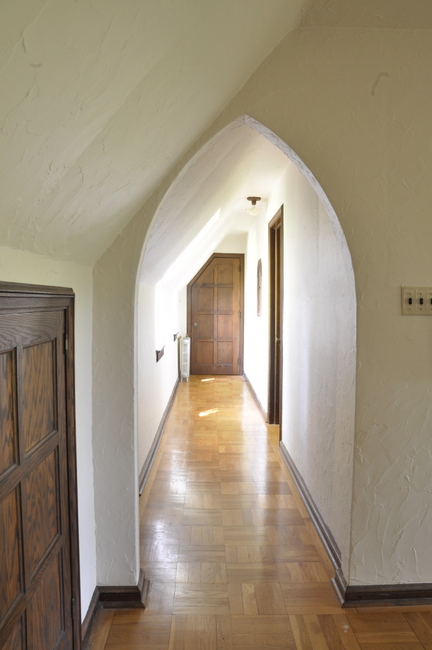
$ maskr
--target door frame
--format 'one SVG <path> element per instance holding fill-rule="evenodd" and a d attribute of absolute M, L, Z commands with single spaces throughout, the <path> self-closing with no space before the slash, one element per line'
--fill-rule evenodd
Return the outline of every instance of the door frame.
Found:
<path fill-rule="evenodd" d="M 283 365 L 283 292 L 284 260 L 283 253 L 284 249 L 283 242 L 284 237 L 283 220 L 284 213 L 282 205 L 269 223 L 268 228 L 269 256 L 269 367 L 268 390 L 268 424 L 279 424 L 279 436 L 281 440 L 282 422 L 282 387 Z M 280 333 L 278 339 L 276 342 L 276 333 Z"/>
<path fill-rule="evenodd" d="M 239 301 L 240 309 L 239 346 L 239 372 L 237 376 L 242 376 L 244 367 L 244 253 L 213 253 L 190 281 L 187 286 L 187 334 L 190 338 L 192 335 L 192 287 L 195 282 L 207 267 L 214 259 L 223 258 L 238 258 L 240 263 L 240 281 L 239 285 L 240 289 Z"/>
<path fill-rule="evenodd" d="M 27 311 L 36 311 L 42 308 L 55 311 L 63 310 L 65 322 L 65 332 L 67 352 L 65 356 L 65 381 L 66 435 L 68 494 L 69 533 L 71 577 L 71 594 L 72 598 L 71 609 L 73 645 L 73 650 L 81 650 L 81 619 L 78 514 L 76 451 L 75 389 L 74 334 L 74 302 L 75 296 L 73 290 L 69 288 L 13 283 L 0 281 L 0 312 L 9 313 Z"/>

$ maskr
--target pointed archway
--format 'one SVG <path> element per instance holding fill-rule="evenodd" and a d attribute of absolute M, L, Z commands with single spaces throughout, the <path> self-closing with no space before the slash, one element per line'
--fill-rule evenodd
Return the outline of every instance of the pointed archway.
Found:
<path fill-rule="evenodd" d="M 185 287 L 205 260 L 233 235 L 225 224 L 236 222 L 235 201 L 230 199 L 235 190 L 230 180 L 234 162 L 243 168 L 249 163 L 254 145 L 270 150 L 286 164 L 268 197 L 268 215 L 260 218 L 269 221 L 275 199 L 284 204 L 286 229 L 285 236 L 286 248 L 284 327 L 282 334 L 284 349 L 284 386 L 281 398 L 284 420 L 281 444 L 304 483 L 334 545 L 336 561 L 348 575 L 353 465 L 356 348 L 356 302 L 354 276 L 350 253 L 342 228 L 335 212 L 316 178 L 294 151 L 274 133 L 252 118 L 245 116 L 224 129 L 205 145 L 182 170 L 166 193 L 156 212 L 143 249 L 136 284 L 136 390 L 139 470 L 153 452 L 177 377 L 177 346 L 169 338 L 186 332 Z M 246 255 L 245 370 L 259 399 L 266 404 L 268 388 L 262 384 L 262 376 L 267 377 L 268 353 L 262 352 L 268 341 L 268 317 L 256 315 L 256 264 L 262 258 L 264 286 L 268 277 L 268 259 L 262 248 L 262 236 L 251 227 L 247 232 L 244 251 Z M 217 230 L 214 225 L 200 240 L 199 233 L 219 212 L 223 215 Z M 181 264 L 167 273 L 167 259 L 182 258 Z M 154 351 L 164 347 L 164 362 L 156 365 Z M 263 297 L 263 314 L 267 314 L 268 296 Z"/>

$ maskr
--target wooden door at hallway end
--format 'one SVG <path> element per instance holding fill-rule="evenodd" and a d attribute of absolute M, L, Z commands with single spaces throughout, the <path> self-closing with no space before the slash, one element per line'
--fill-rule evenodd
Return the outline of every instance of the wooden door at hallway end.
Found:
<path fill-rule="evenodd" d="M 188 285 L 188 331 L 191 338 L 191 374 L 205 375 L 212 374 L 239 375 L 243 373 L 243 278 L 244 258 L 242 254 L 217 254 L 212 256 Z"/>
<path fill-rule="evenodd" d="M 6 650 L 77 650 L 80 646 L 79 581 L 76 490 L 73 376 L 73 294 L 71 290 L 0 283 L 0 528 L 1 534 L 0 557 L 0 648 Z"/>

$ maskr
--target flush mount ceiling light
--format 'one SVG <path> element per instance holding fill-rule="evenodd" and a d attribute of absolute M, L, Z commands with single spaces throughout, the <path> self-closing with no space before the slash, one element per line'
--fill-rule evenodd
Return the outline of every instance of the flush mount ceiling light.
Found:
<path fill-rule="evenodd" d="M 255 196 L 250 196 L 246 198 L 248 199 L 247 200 L 251 202 L 251 207 L 247 208 L 246 210 L 249 214 L 254 215 L 258 214 L 259 209 L 256 204 L 257 204 L 257 202 L 261 200 L 261 197 Z"/>

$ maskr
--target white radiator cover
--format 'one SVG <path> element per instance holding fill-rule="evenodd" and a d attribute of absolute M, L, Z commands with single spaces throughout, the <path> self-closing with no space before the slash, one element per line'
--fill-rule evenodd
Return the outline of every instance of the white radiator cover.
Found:
<path fill-rule="evenodd" d="M 190 350 L 191 340 L 189 336 L 185 336 L 181 338 L 180 349 L 180 371 L 181 381 L 188 381 L 190 374 Z"/>

